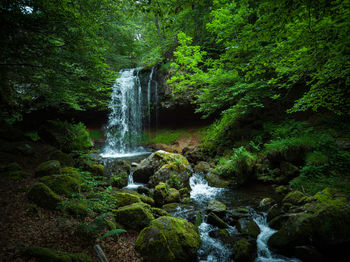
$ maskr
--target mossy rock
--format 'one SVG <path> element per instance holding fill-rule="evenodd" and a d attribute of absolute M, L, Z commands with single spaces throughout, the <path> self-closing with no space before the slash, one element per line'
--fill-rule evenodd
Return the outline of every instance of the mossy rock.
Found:
<path fill-rule="evenodd" d="M 168 184 L 160 182 L 155 188 L 154 193 L 154 199 L 157 206 L 161 206 L 165 204 L 165 200 L 169 193 L 170 188 L 169 188 Z"/>
<path fill-rule="evenodd" d="M 288 193 L 284 198 L 282 202 L 285 203 L 290 203 L 294 205 L 300 205 L 304 204 L 307 200 L 307 196 L 301 192 L 299 191 L 294 191 L 289 193 Z"/>
<path fill-rule="evenodd" d="M 230 181 L 222 178 L 218 175 L 212 172 L 211 173 L 207 173 L 205 176 L 206 181 L 207 180 L 209 185 L 213 187 L 226 188 L 230 187 Z"/>
<path fill-rule="evenodd" d="M 247 239 L 243 238 L 235 242 L 234 247 L 234 261 L 237 262 L 254 262 L 257 255 L 257 251 L 256 242 L 254 239 Z"/>
<path fill-rule="evenodd" d="M 260 233 L 260 229 L 256 222 L 253 220 L 251 219 L 244 223 L 244 225 L 243 227 L 241 222 L 241 225 L 240 232 L 245 235 L 247 235 L 255 239 L 257 238 Z"/>
<path fill-rule="evenodd" d="M 48 209 L 54 210 L 61 201 L 60 197 L 53 192 L 50 188 L 43 183 L 35 183 L 29 191 L 27 195 L 28 199 L 32 201 L 39 206 Z"/>
<path fill-rule="evenodd" d="M 154 220 L 154 217 L 152 213 L 149 205 L 142 203 L 135 203 L 130 205 L 122 207 L 116 210 L 114 210 L 114 213 L 116 217 L 116 221 L 121 224 L 127 228 L 138 230 L 140 230 L 149 225 L 152 220 Z"/>
<path fill-rule="evenodd" d="M 219 201 L 215 200 L 210 200 L 206 209 L 206 210 L 208 213 L 211 212 L 218 214 L 223 213 L 225 212 L 227 208 L 226 209 L 226 205 Z"/>
<path fill-rule="evenodd" d="M 212 212 L 210 212 L 207 218 L 207 222 L 212 225 L 216 226 L 221 229 L 224 229 L 228 227 L 228 225 L 220 218 L 214 213 Z"/>
<path fill-rule="evenodd" d="M 169 203 L 180 202 L 180 195 L 179 191 L 174 188 L 170 188 L 168 192 L 168 194 L 165 199 L 165 203 Z"/>
<path fill-rule="evenodd" d="M 65 167 L 61 168 L 61 174 L 65 174 L 76 178 L 79 179 L 81 178 L 81 175 L 79 169 L 72 167 Z"/>
<path fill-rule="evenodd" d="M 128 173 L 124 172 L 120 172 L 118 173 L 113 173 L 113 174 L 110 179 L 110 184 L 114 187 L 118 188 L 122 188 L 128 185 Z"/>
<path fill-rule="evenodd" d="M 149 227 L 146 228 L 141 231 L 136 242 L 135 247 L 142 257 L 145 262 L 152 261 L 152 262 L 169 261 L 197 261 L 197 250 L 199 249 L 201 242 L 199 233 L 197 227 L 183 219 L 166 216 L 164 216 L 152 221 Z"/>
<path fill-rule="evenodd" d="M 201 161 L 197 163 L 194 169 L 196 173 L 197 172 L 208 173 L 212 171 L 212 169 L 209 163 L 202 161 Z"/>
<path fill-rule="evenodd" d="M 178 187 L 174 185 L 171 185 L 178 189 L 188 185 L 189 176 L 193 173 L 190 165 L 187 159 L 183 156 L 179 154 L 171 153 L 160 150 L 153 153 L 139 164 L 137 168 L 134 172 L 134 179 L 136 182 L 147 183 L 150 181 L 151 175 L 152 177 L 151 182 L 153 186 L 157 185 L 160 182 L 167 182 L 171 184 L 169 180 L 172 175 L 178 175 L 178 182 L 183 185 Z"/>
<path fill-rule="evenodd" d="M 290 191 L 289 190 L 287 186 L 279 186 L 275 188 L 275 192 L 279 194 L 286 194 Z"/>
<path fill-rule="evenodd" d="M 55 251 L 51 249 L 37 246 L 34 247 L 28 248 L 27 248 L 23 251 L 22 255 L 29 258 L 33 258 L 38 262 L 91 262 L 93 261 L 89 255 L 81 253 L 71 254 L 64 252 Z"/>
<path fill-rule="evenodd" d="M 179 191 L 181 198 L 191 197 L 190 196 L 190 190 L 187 188 L 181 188 Z"/>
<path fill-rule="evenodd" d="M 88 207 L 85 203 L 75 201 L 68 203 L 68 204 L 65 208 L 66 211 L 71 215 L 75 217 L 82 218 L 86 218 L 84 217 L 88 216 Z"/>
<path fill-rule="evenodd" d="M 85 167 L 87 171 L 89 171 L 92 175 L 97 176 L 104 176 L 104 166 L 101 164 L 90 164 Z"/>
<path fill-rule="evenodd" d="M 134 203 L 141 203 L 141 200 L 139 196 L 130 193 L 122 192 L 115 192 L 113 196 L 117 199 L 116 208 L 119 208 L 125 206 L 130 205 Z"/>
<path fill-rule="evenodd" d="M 261 200 L 259 204 L 259 208 L 264 209 L 262 210 L 266 210 L 273 206 L 276 202 L 271 198 L 265 198 Z"/>
<path fill-rule="evenodd" d="M 156 205 L 155 204 L 155 203 L 154 199 L 148 196 L 141 194 L 140 193 L 140 197 L 141 201 L 152 206 Z"/>
<path fill-rule="evenodd" d="M 21 180 L 32 176 L 32 174 L 28 172 L 21 170 L 17 171 L 13 171 L 8 173 L 8 176 L 12 179 L 17 180 Z"/>
<path fill-rule="evenodd" d="M 151 211 L 155 218 L 158 218 L 162 216 L 169 216 L 169 214 L 166 210 L 159 208 L 152 208 Z"/>
<path fill-rule="evenodd" d="M 74 161 L 72 157 L 68 154 L 61 152 L 63 151 L 57 150 L 53 152 L 49 155 L 49 160 L 55 160 L 59 161 L 62 165 L 63 166 L 72 166 L 74 165 Z"/>
<path fill-rule="evenodd" d="M 63 195 L 69 198 L 71 197 L 73 193 L 78 193 L 80 190 L 80 185 L 79 180 L 75 177 L 68 175 L 63 174 L 61 175 L 46 176 L 41 178 L 40 181 L 47 185 L 51 189 L 56 193 L 62 195 Z"/>
<path fill-rule="evenodd" d="M 38 177 L 48 176 L 61 173 L 61 165 L 59 161 L 55 160 L 50 160 L 40 164 L 35 170 L 35 176 Z"/>

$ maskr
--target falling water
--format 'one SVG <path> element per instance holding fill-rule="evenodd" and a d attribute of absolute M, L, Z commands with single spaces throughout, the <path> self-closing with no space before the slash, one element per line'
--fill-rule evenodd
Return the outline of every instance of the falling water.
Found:
<path fill-rule="evenodd" d="M 109 105 L 110 110 L 111 110 L 108 123 L 106 127 L 106 145 L 102 154 L 103 157 L 121 157 L 129 155 L 142 154 L 145 150 L 139 146 L 141 142 L 142 128 L 142 118 L 143 114 L 142 109 L 142 93 L 140 81 L 138 74 L 140 69 L 126 69 L 121 71 L 113 86 L 113 91 L 111 97 L 111 101 Z"/>
<path fill-rule="evenodd" d="M 150 128 L 151 122 L 151 87 L 154 70 L 154 67 L 152 67 L 152 68 L 149 79 L 147 89 L 147 94 L 148 110 L 148 122 Z"/>

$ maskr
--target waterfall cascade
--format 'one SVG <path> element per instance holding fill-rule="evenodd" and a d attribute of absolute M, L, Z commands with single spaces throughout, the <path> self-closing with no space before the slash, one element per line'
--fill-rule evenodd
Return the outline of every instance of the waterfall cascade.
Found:
<path fill-rule="evenodd" d="M 140 72 L 140 68 L 135 69 L 127 69 L 120 71 L 119 76 L 113 86 L 113 90 L 109 107 L 110 111 L 108 123 L 106 127 L 106 139 L 105 146 L 101 155 L 102 157 L 111 158 L 132 156 L 147 153 L 145 149 L 140 146 L 143 141 L 143 133 L 145 126 L 144 124 L 147 120 L 147 125 L 150 127 L 152 95 L 152 80 L 154 69 L 151 71 L 147 85 L 147 90 L 143 90 L 139 74 Z M 157 89 L 155 89 L 153 97 L 157 98 Z"/>

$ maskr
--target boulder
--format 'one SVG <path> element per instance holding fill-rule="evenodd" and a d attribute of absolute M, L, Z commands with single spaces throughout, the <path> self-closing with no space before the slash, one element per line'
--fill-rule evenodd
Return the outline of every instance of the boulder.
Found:
<path fill-rule="evenodd" d="M 234 247 L 234 261 L 237 262 L 253 262 L 255 259 L 257 255 L 257 250 L 256 241 L 253 239 L 249 239 L 243 238 L 235 242 Z"/>
<path fill-rule="evenodd" d="M 214 213 L 212 212 L 210 212 L 207 218 L 207 223 L 211 224 L 212 225 L 216 226 L 221 229 L 224 229 L 228 227 L 228 225 L 220 218 Z"/>
<path fill-rule="evenodd" d="M 49 176 L 55 174 L 60 174 L 61 172 L 61 166 L 59 161 L 55 160 L 51 160 L 41 163 L 35 170 L 35 176 L 38 177 Z"/>
<path fill-rule="evenodd" d="M 56 193 L 60 195 L 64 195 L 64 196 L 69 198 L 71 197 L 73 193 L 78 193 L 80 190 L 80 185 L 79 181 L 76 177 L 64 174 L 60 175 L 55 175 L 42 177 L 39 182 L 43 182 L 45 184 Z"/>
<path fill-rule="evenodd" d="M 205 178 L 208 182 L 209 185 L 213 187 L 226 188 L 230 187 L 230 181 L 226 179 L 224 179 L 218 175 L 212 172 L 205 174 Z"/>
<path fill-rule="evenodd" d="M 300 205 L 304 204 L 307 199 L 307 196 L 301 192 L 299 191 L 294 191 L 289 193 L 288 193 L 284 198 L 282 202 L 285 203 L 289 203 L 293 205 Z"/>
<path fill-rule="evenodd" d="M 148 183 L 148 182 L 154 186 L 161 182 L 166 182 L 173 187 L 178 189 L 189 186 L 189 177 L 192 173 L 192 170 L 188 161 L 185 157 L 179 154 L 165 152 L 160 150 L 151 154 L 151 155 L 142 161 L 134 172 L 134 178 L 135 182 Z"/>
<path fill-rule="evenodd" d="M 265 198 L 261 200 L 259 204 L 259 208 L 263 210 L 266 210 L 273 206 L 275 204 L 275 200 L 274 200 L 271 198 Z"/>
<path fill-rule="evenodd" d="M 130 193 L 122 192 L 115 192 L 113 195 L 115 198 L 117 202 L 116 204 L 116 208 L 117 208 L 133 204 L 134 203 L 141 203 L 141 200 L 139 196 Z"/>
<path fill-rule="evenodd" d="M 197 261 L 197 250 L 199 249 L 201 242 L 199 233 L 197 228 L 192 224 L 183 219 L 168 216 L 164 216 L 152 221 L 149 227 L 142 230 L 139 235 L 136 242 L 135 247 L 145 262 L 152 261 L 152 262 L 173 261 Z"/>
<path fill-rule="evenodd" d="M 74 165 L 74 161 L 72 157 L 70 155 L 59 150 L 56 150 L 49 154 L 49 160 L 55 160 L 59 161 L 62 165 L 63 166 L 68 166 L 70 167 Z"/>
<path fill-rule="evenodd" d="M 170 188 L 167 195 L 165 199 L 165 203 L 169 203 L 180 202 L 180 195 L 179 191 L 174 188 Z"/>
<path fill-rule="evenodd" d="M 35 203 L 37 205 L 44 208 L 54 210 L 61 201 L 60 197 L 53 192 L 50 188 L 43 183 L 37 183 L 32 186 L 27 195 L 28 199 Z"/>
<path fill-rule="evenodd" d="M 154 199 L 157 206 L 161 206 L 165 204 L 165 200 L 169 193 L 169 186 L 165 183 L 160 182 L 155 188 L 154 193 Z"/>
<path fill-rule="evenodd" d="M 221 214 L 225 213 L 226 209 L 226 205 L 219 201 L 215 200 L 210 200 L 206 209 L 207 213 L 212 212 L 216 214 Z"/>
<path fill-rule="evenodd" d="M 182 153 L 188 160 L 190 162 L 194 164 L 195 164 L 200 161 L 206 161 L 208 157 L 206 152 L 205 151 L 201 146 L 198 146 L 192 149 L 186 148 L 183 149 Z"/>
<path fill-rule="evenodd" d="M 169 216 L 169 214 L 166 210 L 159 208 L 151 208 L 151 211 L 155 218 L 158 218 L 162 216 Z"/>
<path fill-rule="evenodd" d="M 246 219 L 242 218 L 244 219 L 239 219 L 237 224 L 237 228 L 242 234 L 247 235 L 253 238 L 254 239 L 256 239 L 260 233 L 260 229 L 256 222 L 254 220 L 250 219 Z"/>
<path fill-rule="evenodd" d="M 85 165 L 85 169 L 91 173 L 92 175 L 97 176 L 104 176 L 104 166 L 102 164 L 98 164 L 92 163 L 94 164 L 89 164 Z"/>
<path fill-rule="evenodd" d="M 201 161 L 197 163 L 194 169 L 195 172 L 199 172 L 206 173 L 212 172 L 213 169 L 211 167 L 209 163 L 202 161 Z"/>
<path fill-rule="evenodd" d="M 154 217 L 151 211 L 151 209 L 149 205 L 142 203 L 136 203 L 126 206 L 124 206 L 116 210 L 114 210 L 114 213 L 116 217 L 116 221 L 121 224 L 127 228 L 138 230 L 140 230 L 148 226 L 153 219 L 154 221 Z"/>

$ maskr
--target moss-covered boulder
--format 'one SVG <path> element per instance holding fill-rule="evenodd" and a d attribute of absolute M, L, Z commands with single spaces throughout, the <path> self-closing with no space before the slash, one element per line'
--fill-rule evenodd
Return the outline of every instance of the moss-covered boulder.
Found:
<path fill-rule="evenodd" d="M 293 205 L 301 205 L 305 203 L 307 199 L 307 196 L 301 192 L 299 191 L 294 191 L 289 193 L 284 197 L 284 198 L 282 202 L 285 203 L 289 203 Z"/>
<path fill-rule="evenodd" d="M 226 205 L 219 201 L 215 200 L 210 200 L 206 209 L 207 213 L 212 212 L 217 214 L 221 214 L 225 212 L 227 208 L 226 209 Z"/>
<path fill-rule="evenodd" d="M 350 225 L 348 222 L 350 219 L 350 208 L 345 198 L 341 197 L 327 188 L 321 192 L 319 192 L 312 197 L 307 199 L 307 203 L 302 207 L 304 212 L 293 214 L 288 214 L 288 219 L 274 235 L 272 235 L 268 242 L 269 246 L 273 249 L 284 254 L 292 254 L 294 251 L 296 246 L 311 245 L 321 249 L 326 252 L 330 252 L 336 247 L 350 243 Z"/>
<path fill-rule="evenodd" d="M 93 164 L 89 164 L 85 166 L 85 169 L 91 173 L 92 175 L 97 176 L 104 176 L 104 166 L 102 164 L 98 164 L 92 163 Z"/>
<path fill-rule="evenodd" d="M 61 201 L 60 197 L 53 192 L 50 188 L 43 183 L 37 183 L 32 186 L 27 195 L 28 199 L 30 200 L 39 206 L 47 209 L 51 209 L 54 210 Z"/>
<path fill-rule="evenodd" d="M 197 227 L 183 219 L 166 216 L 164 216 L 152 221 L 149 227 L 146 228 L 141 231 L 136 242 L 135 247 L 142 257 L 145 262 L 150 261 L 154 262 L 169 261 L 197 261 L 197 250 L 199 249 L 201 242 Z"/>
<path fill-rule="evenodd" d="M 60 162 L 62 166 L 72 166 L 74 165 L 74 161 L 72 157 L 70 155 L 59 150 L 58 150 L 51 152 L 49 155 L 49 160 L 56 160 Z"/>
<path fill-rule="evenodd" d="M 142 203 L 135 203 L 130 205 L 122 207 L 114 211 L 114 213 L 116 217 L 116 221 L 121 224 L 127 228 L 138 230 L 140 230 L 149 225 L 152 220 L 154 220 L 154 217 L 151 211 L 151 209 L 149 205 Z"/>
<path fill-rule="evenodd" d="M 122 188 L 128 185 L 128 174 L 124 172 L 120 172 L 122 173 L 114 173 L 110 178 L 110 184 L 114 187 L 118 188 Z"/>
<path fill-rule="evenodd" d="M 177 189 L 189 186 L 189 178 L 192 173 L 191 167 L 187 159 L 183 156 L 179 154 L 171 153 L 160 150 L 155 152 L 141 162 L 136 169 L 134 173 L 134 181 L 144 183 L 149 183 L 155 186 L 161 182 L 165 182 Z"/>
<path fill-rule="evenodd" d="M 81 178 L 81 175 L 79 169 L 72 167 L 64 167 L 62 168 L 61 169 L 61 174 L 63 174 L 71 176 L 76 178 L 79 179 Z"/>
<path fill-rule="evenodd" d="M 35 170 L 35 175 L 36 177 L 49 176 L 55 174 L 60 174 L 61 172 L 61 165 L 59 161 L 55 160 L 51 160 L 41 163 Z"/>
<path fill-rule="evenodd" d="M 131 168 L 130 164 L 126 161 L 116 160 L 106 160 L 108 161 L 105 167 L 105 174 L 110 177 L 110 183 L 113 187 L 122 188 L 128 185 L 128 179 L 130 172 Z"/>
<path fill-rule="evenodd" d="M 253 238 L 255 240 L 260 233 L 260 229 L 256 222 L 254 220 L 250 219 L 239 219 L 237 226 L 237 227 L 242 234 L 247 235 Z"/>
<path fill-rule="evenodd" d="M 212 172 L 205 174 L 205 179 L 207 180 L 209 185 L 213 187 L 226 188 L 230 187 L 230 181 L 221 177 L 213 172 Z"/>
<path fill-rule="evenodd" d="M 183 198 L 187 198 L 190 197 L 190 190 L 187 188 L 181 188 L 179 191 L 181 199 L 182 198 L 183 200 Z"/>
<path fill-rule="evenodd" d="M 116 192 L 112 195 L 116 198 L 117 203 L 116 204 L 116 208 L 117 208 L 133 204 L 134 203 L 141 203 L 141 201 L 140 197 L 134 194 L 129 193 L 125 192 Z"/>
<path fill-rule="evenodd" d="M 207 223 L 208 223 L 212 225 L 216 226 L 221 229 L 224 229 L 228 227 L 228 225 L 220 218 L 214 213 L 212 212 L 211 211 L 208 215 L 207 219 Z"/>
<path fill-rule="evenodd" d="M 169 203 L 180 202 L 180 195 L 179 191 L 174 188 L 170 188 L 167 195 L 165 199 L 165 203 Z"/>
<path fill-rule="evenodd" d="M 160 182 L 155 188 L 154 193 L 154 199 L 157 206 L 161 206 L 165 204 L 165 200 L 169 193 L 170 188 L 169 188 L 168 184 Z"/>
<path fill-rule="evenodd" d="M 78 253 L 72 254 L 64 252 L 55 251 L 51 249 L 37 246 L 33 247 L 27 248 L 23 251 L 22 255 L 28 258 L 33 258 L 38 262 L 90 262 L 94 261 L 91 258 L 91 257 L 86 254 L 82 253 Z"/>
<path fill-rule="evenodd" d="M 243 238 L 235 242 L 234 247 L 234 261 L 237 262 L 253 262 L 255 259 L 257 255 L 257 251 L 256 242 L 254 239 L 249 239 Z"/>
<path fill-rule="evenodd" d="M 266 210 L 273 206 L 276 202 L 271 198 L 265 198 L 261 200 L 259 204 L 259 208 L 263 210 Z"/>
<path fill-rule="evenodd" d="M 65 211 L 66 211 L 71 215 L 75 217 L 82 218 L 86 218 L 84 217 L 88 216 L 88 207 L 86 203 L 75 201 L 71 201 L 73 202 L 69 202 L 65 207 Z"/>
<path fill-rule="evenodd" d="M 151 208 L 151 211 L 155 218 L 158 218 L 162 216 L 169 216 L 169 214 L 166 210 L 159 208 Z"/>
<path fill-rule="evenodd" d="M 208 162 L 201 161 L 197 163 L 194 169 L 195 172 L 199 172 L 206 173 L 212 172 L 213 169 L 212 168 Z"/>
<path fill-rule="evenodd" d="M 64 195 L 64 196 L 69 198 L 71 197 L 73 193 L 78 193 L 80 190 L 80 185 L 79 180 L 75 177 L 68 175 L 63 174 L 61 175 L 46 176 L 41 178 L 40 181 L 47 185 L 51 189 L 56 193 L 60 195 Z"/>

